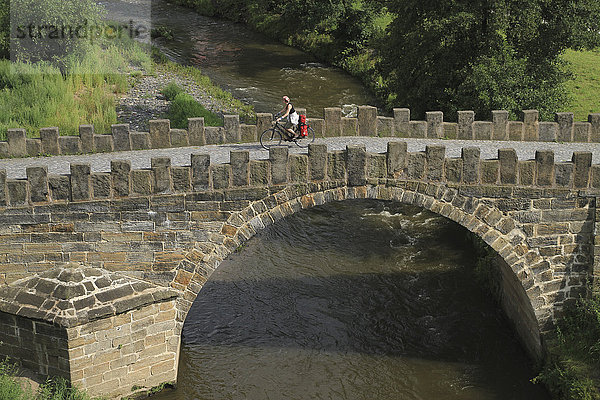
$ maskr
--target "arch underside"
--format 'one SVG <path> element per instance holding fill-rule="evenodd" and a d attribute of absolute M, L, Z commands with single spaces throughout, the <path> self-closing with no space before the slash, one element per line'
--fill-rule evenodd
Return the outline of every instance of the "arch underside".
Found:
<path fill-rule="evenodd" d="M 382 185 L 373 185 L 357 187 L 342 186 L 312 190 L 306 185 L 289 186 L 261 200 L 255 201 L 243 210 L 233 213 L 222 228 L 223 242 L 208 255 L 194 250 L 197 261 L 193 267 L 188 263 L 178 270 L 173 286 L 183 291 L 178 303 L 178 321 L 180 330 L 193 302 L 206 281 L 223 260 L 245 242 L 266 227 L 291 214 L 330 202 L 351 199 L 370 199 L 392 201 L 420 207 L 452 220 L 481 238 L 499 255 L 503 292 L 501 302 L 529 353 L 536 359 L 543 358 L 542 333 L 551 329 L 555 312 L 569 295 L 568 276 L 554 273 L 550 262 L 540 255 L 539 249 L 528 245 L 528 236 L 518 221 L 496 207 L 488 199 L 463 196 L 458 190 L 441 185 L 419 184 L 410 187 L 390 187 Z M 189 279 L 179 279 L 183 273 Z"/>

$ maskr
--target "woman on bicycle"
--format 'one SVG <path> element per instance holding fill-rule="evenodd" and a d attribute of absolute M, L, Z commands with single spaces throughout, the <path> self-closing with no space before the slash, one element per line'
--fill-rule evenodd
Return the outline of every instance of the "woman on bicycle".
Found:
<path fill-rule="evenodd" d="M 286 123 L 285 121 L 284 127 L 290 135 L 291 138 L 297 138 L 296 130 L 299 119 L 299 114 L 295 110 L 288 96 L 283 96 L 284 108 L 277 114 L 282 116 L 277 120 L 283 121 L 284 118 L 286 118 Z"/>

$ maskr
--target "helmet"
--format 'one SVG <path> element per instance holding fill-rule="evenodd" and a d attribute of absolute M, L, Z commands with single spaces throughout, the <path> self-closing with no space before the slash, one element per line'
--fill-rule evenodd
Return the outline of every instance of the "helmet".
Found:
<path fill-rule="evenodd" d="M 283 100 L 287 103 L 291 102 L 290 101 L 289 97 L 287 96 L 283 96 Z"/>

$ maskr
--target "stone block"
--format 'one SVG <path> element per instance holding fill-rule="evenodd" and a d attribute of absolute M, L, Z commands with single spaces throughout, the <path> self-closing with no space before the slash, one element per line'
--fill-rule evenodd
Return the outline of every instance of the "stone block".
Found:
<path fill-rule="evenodd" d="M 572 142 L 573 140 L 574 114 L 569 112 L 560 112 L 555 114 L 555 121 L 558 125 L 557 142 Z"/>
<path fill-rule="evenodd" d="M 387 178 L 386 154 L 379 154 L 367 153 L 367 178 L 377 179 L 382 178 Z"/>
<path fill-rule="evenodd" d="M 591 167 L 592 163 L 592 152 L 574 152 L 572 156 L 572 162 L 574 166 L 573 178 L 574 188 L 587 188 L 589 183 Z"/>
<path fill-rule="evenodd" d="M 266 129 L 270 129 L 272 126 L 273 119 L 273 115 L 269 113 L 257 113 L 257 121 L 256 125 L 257 135 L 260 136 Z"/>
<path fill-rule="evenodd" d="M 416 153 L 407 153 L 407 178 L 412 179 L 419 180 L 424 178 L 425 174 L 425 164 L 426 162 L 425 153 L 421 152 Z"/>
<path fill-rule="evenodd" d="M 463 140 L 473 139 L 473 124 L 475 120 L 475 115 L 474 111 L 458 111 L 458 139 Z"/>
<path fill-rule="evenodd" d="M 462 178 L 463 161 L 462 158 L 446 158 L 444 164 L 445 174 L 445 178 L 448 182 L 459 183 L 461 182 Z"/>
<path fill-rule="evenodd" d="M 230 161 L 232 173 L 232 180 L 233 186 L 249 186 L 249 166 L 250 156 L 248 150 L 235 150 L 230 152 Z"/>
<path fill-rule="evenodd" d="M 342 112 L 341 108 L 337 107 L 333 107 L 329 108 L 325 108 L 324 111 L 324 137 L 337 137 L 342 136 Z"/>
<path fill-rule="evenodd" d="M 395 134 L 394 119 L 389 117 L 377 117 L 377 133 L 379 137 L 393 137 Z"/>
<path fill-rule="evenodd" d="M 326 179 L 327 175 L 327 168 L 328 160 L 327 146 L 324 144 L 319 144 L 311 143 L 308 148 L 309 168 L 309 176 L 312 181 L 320 181 Z"/>
<path fill-rule="evenodd" d="M 81 146 L 81 151 L 84 153 L 90 153 L 94 152 L 94 125 L 79 125 L 79 135 Z"/>
<path fill-rule="evenodd" d="M 30 192 L 30 196 L 31 202 L 35 203 L 40 202 L 47 202 L 49 199 L 49 192 L 48 179 L 47 166 L 41 167 L 27 167 L 26 169 L 27 179 L 29 183 Z"/>
<path fill-rule="evenodd" d="M 410 137 L 410 109 L 406 108 L 394 108 L 393 110 L 396 136 L 401 137 Z"/>
<path fill-rule="evenodd" d="M 71 174 L 70 178 L 71 188 L 71 199 L 74 201 L 91 200 L 91 169 L 89 164 L 71 164 L 70 167 Z"/>
<path fill-rule="evenodd" d="M 131 165 L 130 161 L 126 160 L 111 160 L 111 173 L 112 185 L 115 197 L 128 197 L 131 192 Z"/>
<path fill-rule="evenodd" d="M 473 133 L 473 138 L 476 140 L 491 140 L 493 131 L 493 123 L 488 121 L 474 121 L 472 125 Z"/>
<path fill-rule="evenodd" d="M 444 170 L 445 148 L 444 146 L 434 145 L 427 145 L 425 150 L 426 160 L 426 178 L 431 181 L 439 181 L 442 179 Z"/>
<path fill-rule="evenodd" d="M 127 124 L 115 124 L 111 126 L 111 133 L 113 140 L 114 151 L 127 151 L 131 150 L 130 134 L 129 125 Z"/>
<path fill-rule="evenodd" d="M 205 133 L 206 145 L 215 144 L 221 144 L 225 143 L 225 131 L 223 127 L 218 127 L 208 126 L 204 129 Z"/>
<path fill-rule="evenodd" d="M 29 139 L 29 137 L 26 141 L 26 145 L 27 153 L 29 156 L 34 157 L 38 156 L 42 153 L 41 148 L 41 141 L 39 138 L 35 138 Z"/>
<path fill-rule="evenodd" d="M 337 181 L 342 180 L 346 181 L 346 151 L 342 150 L 340 151 L 336 151 L 328 152 L 327 159 L 327 173 L 329 180 L 335 180 Z"/>
<path fill-rule="evenodd" d="M 308 156 L 305 154 L 291 154 L 289 157 L 289 174 L 291 182 L 308 182 Z"/>
<path fill-rule="evenodd" d="M 514 141 L 523 141 L 523 122 L 519 121 L 509 121 L 508 125 L 509 139 L 509 140 Z"/>
<path fill-rule="evenodd" d="M 315 137 L 319 138 L 323 138 L 325 125 L 325 121 L 322 119 L 313 119 L 315 118 L 308 119 L 307 117 L 307 122 L 314 131 L 315 133 Z"/>
<path fill-rule="evenodd" d="M 224 115 L 224 119 L 225 141 L 227 143 L 237 143 L 241 142 L 241 136 L 239 115 Z"/>
<path fill-rule="evenodd" d="M 269 184 L 270 178 L 270 164 L 268 160 L 251 160 L 249 164 L 250 174 L 250 178 L 249 176 L 251 186 L 265 186 Z"/>
<path fill-rule="evenodd" d="M 114 151 L 113 140 L 112 136 L 110 135 L 94 135 L 94 147 L 96 152 L 101 153 L 110 152 Z"/>
<path fill-rule="evenodd" d="M 153 193 L 168 193 L 172 192 L 171 164 L 171 159 L 167 157 L 156 157 L 151 159 L 151 168 L 153 172 L 154 177 L 153 188 Z"/>
<path fill-rule="evenodd" d="M 149 129 L 151 148 L 167 148 L 171 147 L 170 138 L 170 120 L 166 119 L 161 119 L 157 120 L 149 120 Z"/>
<path fill-rule="evenodd" d="M 0 158 L 6 158 L 10 157 L 9 151 L 9 147 L 7 142 L 5 141 L 0 141 Z"/>
<path fill-rule="evenodd" d="M 539 141 L 538 127 L 539 129 L 539 112 L 536 110 L 523 110 L 523 123 L 524 127 L 523 138 L 524 141 Z"/>
<path fill-rule="evenodd" d="M 150 137 L 149 133 L 143 132 L 130 132 L 131 148 L 133 150 L 146 150 L 151 148 Z"/>
<path fill-rule="evenodd" d="M 131 170 L 131 188 L 133 194 L 142 195 L 149 195 L 153 193 L 152 183 L 153 181 L 153 175 L 151 170 Z"/>
<path fill-rule="evenodd" d="M 287 168 L 288 158 L 288 147 L 282 147 L 273 147 L 269 149 L 269 158 L 271 165 L 271 175 L 272 183 L 276 185 L 279 184 L 283 184 L 288 181 L 287 174 L 288 166 Z"/>
<path fill-rule="evenodd" d="M 556 142 L 559 132 L 559 124 L 552 122 L 539 122 L 539 140 L 543 142 Z"/>
<path fill-rule="evenodd" d="M 595 164 L 591 166 L 590 188 L 591 187 L 596 189 L 600 189 L 600 164 Z"/>
<path fill-rule="evenodd" d="M 354 118 L 342 117 L 341 121 L 342 127 L 342 136 L 357 136 L 358 134 L 358 122 L 357 118 Z"/>
<path fill-rule="evenodd" d="M 188 135 L 187 131 L 183 129 L 170 129 L 170 133 L 171 145 L 173 147 L 185 147 L 189 146 L 189 142 Z"/>
<path fill-rule="evenodd" d="M 202 146 L 206 144 L 204 126 L 204 117 L 198 117 L 196 118 L 188 118 L 188 138 L 190 146 Z"/>
<path fill-rule="evenodd" d="M 53 201 L 68 200 L 71 198 L 71 190 L 70 177 L 65 175 L 49 175 L 48 180 L 50 192 L 51 197 Z"/>
<path fill-rule="evenodd" d="M 394 179 L 398 178 L 403 175 L 406 166 L 407 150 L 407 142 L 392 141 L 388 142 L 387 149 L 387 167 L 388 177 Z"/>
<path fill-rule="evenodd" d="M 573 135 L 573 141 L 575 142 L 586 143 L 590 142 L 591 132 L 591 124 L 588 122 L 577 122 L 574 124 Z"/>
<path fill-rule="evenodd" d="M 572 187 L 573 177 L 573 163 L 557 163 L 554 165 L 555 181 L 557 186 L 562 187 L 568 187 L 568 188 Z"/>
<path fill-rule="evenodd" d="M 492 136 L 492 140 L 509 140 L 508 129 L 508 124 L 509 112 L 505 110 L 493 110 L 492 113 L 493 131 Z"/>
<path fill-rule="evenodd" d="M 595 113 L 593 114 L 589 114 L 588 118 L 588 122 L 589 122 L 591 126 L 590 141 L 595 143 L 599 143 L 600 141 L 600 113 Z"/>
<path fill-rule="evenodd" d="M 433 111 L 429 112 L 426 112 L 427 131 L 426 136 L 428 138 L 443 138 L 443 112 L 439 111 Z"/>
<path fill-rule="evenodd" d="M 171 172 L 173 183 L 173 188 L 175 192 L 186 192 L 190 191 L 191 187 L 191 171 L 190 167 L 182 166 L 180 167 L 171 167 Z"/>
<path fill-rule="evenodd" d="M 2 169 L 0 171 L 0 206 L 6 206 L 7 204 L 7 194 L 6 181 L 7 179 L 6 174 L 6 170 Z"/>
<path fill-rule="evenodd" d="M 91 173 L 92 189 L 92 198 L 97 199 L 110 198 L 112 194 L 112 190 L 111 173 Z"/>
<path fill-rule="evenodd" d="M 362 186 L 366 184 L 367 153 L 364 145 L 348 145 L 346 150 L 347 160 L 347 181 L 349 186 Z"/>
<path fill-rule="evenodd" d="M 463 182 L 468 183 L 479 183 L 480 175 L 480 149 L 475 147 L 468 147 L 462 149 L 462 153 L 461 157 L 463 161 L 463 169 L 462 176 Z"/>
<path fill-rule="evenodd" d="M 210 155 L 206 154 L 192 154 L 191 157 L 192 179 L 192 186 L 193 190 L 197 191 L 202 190 L 207 190 L 209 187 L 210 179 L 209 175 L 210 167 Z"/>
<path fill-rule="evenodd" d="M 16 180 L 6 179 L 7 197 L 7 201 L 8 205 L 13 206 L 20 206 L 27 205 L 29 196 L 28 183 L 26 180 Z"/>
<path fill-rule="evenodd" d="M 443 134 L 445 139 L 457 139 L 458 137 L 458 125 L 459 124 L 455 123 L 444 122 L 443 127 Z"/>
<path fill-rule="evenodd" d="M 23 157 L 27 156 L 26 135 L 25 129 L 7 129 L 7 135 L 8 149 L 10 156 L 15 157 Z"/>
<path fill-rule="evenodd" d="M 427 122 L 425 121 L 412 121 L 409 123 L 410 129 L 410 137 L 413 138 L 425 138 L 427 134 Z"/>
<path fill-rule="evenodd" d="M 48 155 L 60 155 L 60 150 L 58 141 L 59 133 L 59 129 L 56 127 L 49 128 L 40 128 L 40 136 L 42 148 L 42 153 Z"/>
<path fill-rule="evenodd" d="M 372 137 L 377 136 L 377 108 L 370 106 L 359 106 L 357 115 L 358 121 L 359 136 Z"/>
<path fill-rule="evenodd" d="M 538 150 L 535 155 L 535 159 L 536 169 L 535 173 L 536 175 L 536 186 L 552 186 L 553 182 L 554 164 L 554 152 L 550 150 Z"/>
<path fill-rule="evenodd" d="M 500 172 L 500 184 L 517 184 L 518 160 L 516 152 L 514 149 L 498 149 L 498 156 Z"/>
<path fill-rule="evenodd" d="M 534 184 L 535 180 L 536 160 L 529 160 L 527 161 L 518 161 L 519 171 L 519 184 L 523 186 L 530 186 Z"/>
<path fill-rule="evenodd" d="M 61 154 L 65 155 L 72 154 L 70 155 L 77 154 L 81 154 L 81 147 L 80 138 L 77 136 L 59 136 L 59 145 Z"/>
<path fill-rule="evenodd" d="M 240 126 L 241 137 L 241 141 L 244 143 L 250 143 L 257 142 L 257 140 L 258 142 L 256 125 L 252 125 L 242 124 Z"/>
<path fill-rule="evenodd" d="M 496 184 L 498 180 L 499 170 L 499 160 L 481 160 L 480 166 L 481 168 L 481 184 Z"/>
<path fill-rule="evenodd" d="M 228 164 L 219 164 L 217 165 L 211 165 L 210 167 L 212 179 L 212 184 L 214 189 L 225 189 L 230 187 L 231 175 L 231 166 Z"/>

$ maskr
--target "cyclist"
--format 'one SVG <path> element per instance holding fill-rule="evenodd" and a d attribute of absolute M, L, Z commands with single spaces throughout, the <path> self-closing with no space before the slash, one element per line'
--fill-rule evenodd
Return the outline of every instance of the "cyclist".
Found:
<path fill-rule="evenodd" d="M 284 118 L 286 118 L 286 123 L 285 121 L 284 127 L 287 131 L 289 133 L 290 137 L 294 139 L 299 137 L 296 132 L 297 125 L 299 121 L 299 114 L 295 110 L 288 96 L 283 96 L 284 108 L 277 115 L 283 114 L 277 120 L 283 121 Z"/>

